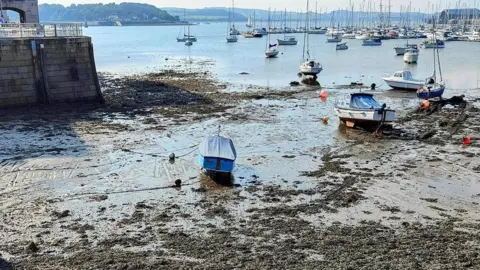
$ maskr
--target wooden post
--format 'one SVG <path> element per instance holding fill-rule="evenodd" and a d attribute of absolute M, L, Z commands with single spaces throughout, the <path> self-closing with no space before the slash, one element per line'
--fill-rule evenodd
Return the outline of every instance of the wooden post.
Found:
<path fill-rule="evenodd" d="M 51 101 L 49 93 L 49 88 L 47 72 L 46 68 L 45 59 L 44 44 L 40 44 L 40 48 L 39 52 L 40 56 L 40 72 L 42 76 L 43 82 L 43 87 L 45 99 L 46 104 L 50 104 Z"/>

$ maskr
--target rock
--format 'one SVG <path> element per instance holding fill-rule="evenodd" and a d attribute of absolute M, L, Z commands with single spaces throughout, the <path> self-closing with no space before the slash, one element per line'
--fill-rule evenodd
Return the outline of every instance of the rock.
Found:
<path fill-rule="evenodd" d="M 55 211 L 53 212 L 52 215 L 60 219 L 60 218 L 64 218 L 69 216 L 70 215 L 70 211 L 69 210 L 65 210 L 61 212 Z"/>
<path fill-rule="evenodd" d="M 91 196 L 90 199 L 94 201 L 101 202 L 99 201 L 103 201 L 108 199 L 108 196 L 106 195 L 99 195 L 95 196 Z"/>
<path fill-rule="evenodd" d="M 176 157 L 174 153 L 171 153 L 169 156 L 169 160 L 172 161 L 174 161 Z"/>
<path fill-rule="evenodd" d="M 175 186 L 177 187 L 181 187 L 181 183 L 182 183 L 181 179 L 176 179 L 175 182 Z"/>
<path fill-rule="evenodd" d="M 247 72 L 242 72 L 238 74 L 242 75 L 249 75 L 249 73 Z"/>
<path fill-rule="evenodd" d="M 35 253 L 39 251 L 39 249 L 37 245 L 34 242 L 30 242 L 25 248 L 25 252 L 28 253 Z"/>

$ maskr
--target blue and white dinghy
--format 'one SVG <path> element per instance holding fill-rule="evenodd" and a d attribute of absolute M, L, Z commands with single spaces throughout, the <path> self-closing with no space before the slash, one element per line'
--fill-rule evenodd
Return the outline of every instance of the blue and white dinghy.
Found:
<path fill-rule="evenodd" d="M 199 161 L 202 168 L 208 173 L 220 173 L 231 174 L 234 168 L 237 155 L 236 150 L 233 143 L 231 139 L 224 137 L 218 135 L 213 137 L 206 138 L 199 146 Z"/>

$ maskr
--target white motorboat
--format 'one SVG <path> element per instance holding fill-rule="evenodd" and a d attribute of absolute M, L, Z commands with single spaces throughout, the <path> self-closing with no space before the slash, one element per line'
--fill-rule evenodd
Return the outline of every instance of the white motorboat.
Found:
<path fill-rule="evenodd" d="M 399 71 L 395 72 L 393 76 L 388 77 L 384 77 L 383 80 L 391 87 L 395 89 L 416 90 L 424 86 L 425 82 L 424 80 L 420 80 L 414 79 L 410 71 L 406 70 L 402 71 Z"/>
<path fill-rule="evenodd" d="M 443 40 L 437 39 L 429 39 L 423 42 L 423 47 L 426 49 L 437 49 L 445 48 L 445 42 Z"/>
<path fill-rule="evenodd" d="M 412 48 L 408 48 L 405 53 L 404 56 L 404 62 L 407 63 L 417 63 L 419 56 L 419 50 L 417 49 Z"/>
<path fill-rule="evenodd" d="M 346 42 L 345 43 L 341 43 L 336 45 L 336 50 L 348 50 L 349 47 L 348 46 Z"/>
<path fill-rule="evenodd" d="M 309 48 L 310 48 L 309 36 L 308 31 L 305 31 L 304 34 L 303 60 L 303 61 L 300 66 L 300 71 L 302 75 L 307 76 L 313 76 L 315 80 L 317 76 L 323 69 L 322 65 L 318 62 L 312 59 L 310 59 L 310 52 Z M 309 29 L 309 15 L 307 12 L 305 22 L 305 29 Z M 305 10 L 309 10 L 309 0 L 307 0 L 307 9 Z"/>
<path fill-rule="evenodd" d="M 418 46 L 415 44 L 408 44 L 408 43 L 403 46 L 399 47 L 395 47 L 396 55 L 404 55 L 407 49 L 409 48 L 413 48 L 418 49 Z"/>
<path fill-rule="evenodd" d="M 298 40 L 293 36 L 285 36 L 284 39 L 277 39 L 279 45 L 296 45 L 298 44 Z"/>
<path fill-rule="evenodd" d="M 272 45 L 269 46 L 271 47 L 267 49 L 265 53 L 266 57 L 268 58 L 272 58 L 276 57 L 279 53 L 279 52 L 278 48 L 276 44 Z"/>
<path fill-rule="evenodd" d="M 353 33 L 345 33 L 347 34 L 343 34 L 342 38 L 345 39 L 356 39 L 356 35 Z"/>
<path fill-rule="evenodd" d="M 339 35 L 334 35 L 328 38 L 327 39 L 327 43 L 338 43 L 342 42 L 342 37 Z"/>
<path fill-rule="evenodd" d="M 363 34 L 359 35 L 355 35 L 355 39 L 360 40 L 366 40 L 371 38 L 371 35 L 367 34 Z"/>
<path fill-rule="evenodd" d="M 362 46 L 381 46 L 382 44 L 382 40 L 379 38 L 371 38 L 369 39 L 363 40 Z"/>
<path fill-rule="evenodd" d="M 380 105 L 374 98 L 372 94 L 364 93 L 352 93 L 350 97 L 342 101 L 337 102 L 334 107 L 335 114 L 339 117 L 341 122 L 345 124 L 349 127 L 361 126 L 368 127 L 378 127 L 382 124 L 386 123 L 390 123 L 394 121 L 396 116 L 396 111 L 386 107 L 386 104 Z"/>

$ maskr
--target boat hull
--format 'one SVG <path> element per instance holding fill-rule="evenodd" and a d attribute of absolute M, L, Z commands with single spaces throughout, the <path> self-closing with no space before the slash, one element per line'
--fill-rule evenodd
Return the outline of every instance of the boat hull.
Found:
<path fill-rule="evenodd" d="M 338 107 L 334 108 L 335 113 L 339 118 L 343 122 L 350 122 L 355 125 L 368 126 L 373 126 L 378 125 L 383 122 L 384 123 L 390 123 L 395 120 L 396 112 L 393 110 L 385 110 L 384 113 L 381 109 L 369 110 L 365 110 L 348 108 Z M 385 118 L 382 117 L 385 112 Z"/>
<path fill-rule="evenodd" d="M 277 39 L 279 45 L 297 45 L 298 43 L 298 41 L 294 40 L 283 40 Z"/>
<path fill-rule="evenodd" d="M 235 161 L 233 160 L 224 159 L 215 157 L 205 157 L 201 155 L 199 155 L 199 162 L 202 168 L 208 172 L 210 172 L 231 173 L 233 170 L 235 166 Z"/>
<path fill-rule="evenodd" d="M 309 30 L 308 33 L 309 34 L 323 35 L 327 33 L 327 31 L 328 30 L 324 29 L 319 30 L 321 29 L 317 30 Z"/>
<path fill-rule="evenodd" d="M 228 44 L 229 43 L 234 43 L 238 41 L 237 37 L 235 36 L 231 36 L 226 38 Z"/>
<path fill-rule="evenodd" d="M 404 54 L 404 62 L 407 63 L 417 63 L 419 58 L 419 54 L 417 53 L 408 53 L 408 52 Z"/>
<path fill-rule="evenodd" d="M 429 91 L 428 90 L 427 88 L 419 89 L 417 92 L 417 97 L 420 99 L 429 100 L 427 99 L 437 98 L 441 98 L 443 95 L 445 90 L 445 86 L 442 85 L 438 86 L 437 84 L 437 86 Z"/>
<path fill-rule="evenodd" d="M 338 43 L 342 42 L 342 39 L 336 39 L 334 38 L 330 39 L 331 38 L 327 39 L 327 43 Z"/>
<path fill-rule="evenodd" d="M 272 58 L 276 57 L 279 53 L 279 51 L 277 50 L 273 50 L 275 51 L 269 51 L 265 52 L 266 57 L 268 58 Z"/>
<path fill-rule="evenodd" d="M 386 83 L 391 87 L 395 89 L 410 90 L 415 90 L 415 91 L 424 86 L 424 83 L 422 82 L 415 82 L 399 81 L 391 80 L 387 78 L 383 78 Z"/>
<path fill-rule="evenodd" d="M 404 55 L 406 51 L 407 48 L 405 47 L 395 47 L 396 55 Z"/>

